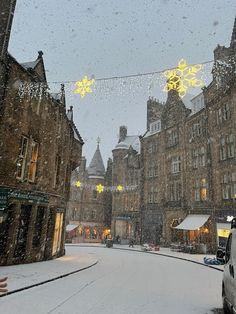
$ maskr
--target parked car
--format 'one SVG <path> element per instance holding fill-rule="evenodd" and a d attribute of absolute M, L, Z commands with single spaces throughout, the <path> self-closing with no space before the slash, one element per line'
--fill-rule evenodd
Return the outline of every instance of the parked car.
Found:
<path fill-rule="evenodd" d="M 227 243 L 225 253 L 222 249 L 217 251 L 217 258 L 222 258 L 224 255 L 224 262 L 225 262 L 223 275 L 222 288 L 222 293 L 223 309 L 225 314 L 229 314 L 233 313 L 236 314 L 236 218 L 234 218 L 231 223 L 231 231 L 229 235 Z"/>

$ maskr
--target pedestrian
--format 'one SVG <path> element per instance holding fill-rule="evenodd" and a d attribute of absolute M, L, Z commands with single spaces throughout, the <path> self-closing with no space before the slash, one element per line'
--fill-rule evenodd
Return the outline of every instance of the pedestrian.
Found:
<path fill-rule="evenodd" d="M 129 247 L 134 247 L 134 239 L 130 238 L 129 243 Z"/>
<path fill-rule="evenodd" d="M 4 293 L 8 292 L 7 287 L 6 289 L 7 285 L 7 279 L 9 278 L 5 277 L 4 278 L 0 278 L 0 293 Z"/>

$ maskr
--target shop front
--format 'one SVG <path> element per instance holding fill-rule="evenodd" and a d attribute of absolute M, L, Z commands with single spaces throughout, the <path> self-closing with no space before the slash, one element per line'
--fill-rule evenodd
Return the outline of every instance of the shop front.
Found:
<path fill-rule="evenodd" d="M 182 232 L 182 236 L 179 235 L 183 242 L 181 244 L 184 251 L 190 251 L 198 253 L 205 253 L 211 249 L 211 232 L 212 232 L 211 228 L 210 215 L 201 215 L 193 214 L 187 216 L 181 223 L 174 228 L 177 230 Z"/>
<path fill-rule="evenodd" d="M 42 250 L 43 243 L 46 241 L 49 197 L 42 193 L 5 188 L 1 188 L 0 191 L 0 264 L 3 265 L 29 262 L 37 260 L 42 260 L 44 256 Z"/>

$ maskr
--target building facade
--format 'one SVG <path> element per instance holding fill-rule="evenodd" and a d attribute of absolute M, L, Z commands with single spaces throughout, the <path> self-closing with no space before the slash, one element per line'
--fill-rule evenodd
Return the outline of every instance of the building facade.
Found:
<path fill-rule="evenodd" d="M 141 159 L 142 163 L 141 182 L 142 241 L 161 242 L 168 245 L 172 242 L 196 242 L 205 244 L 208 251 L 214 251 L 217 246 L 224 246 L 230 227 L 230 219 L 236 215 L 236 175 L 235 142 L 236 126 L 235 122 L 236 102 L 235 90 L 236 24 L 235 20 L 230 46 L 229 48 L 218 46 L 214 52 L 213 80 L 207 87 L 203 88 L 203 92 L 192 100 L 193 108 L 192 112 L 185 106 L 175 90 L 169 91 L 166 103 L 161 104 L 150 98 L 147 105 L 147 131 L 141 139 Z"/>
<path fill-rule="evenodd" d="M 112 233 L 113 237 L 119 236 L 122 242 L 130 238 L 134 238 L 138 243 L 140 240 L 140 143 L 139 136 L 127 136 L 127 128 L 121 125 L 120 130 L 118 145 L 112 150 L 113 155 L 112 174 L 112 185 L 114 188 L 112 195 Z"/>
<path fill-rule="evenodd" d="M 5 265 L 38 261 L 60 256 L 64 253 L 65 221 L 66 206 L 69 196 L 70 181 L 71 171 L 77 167 L 80 163 L 83 142 L 72 120 L 72 108 L 66 113 L 65 95 L 63 85 L 59 94 L 50 94 L 47 89 L 47 84 L 43 59 L 43 53 L 40 51 L 35 61 L 20 64 L 4 49 L 6 66 L 4 90 L 0 105 L 0 264 Z M 5 5 L 2 11 L 9 10 L 9 15 L 13 14 L 12 7 L 14 1 L 3 1 Z M 7 31 L 5 43 L 9 38 L 9 33 Z M 6 30 L 9 25 L 6 18 Z"/>
<path fill-rule="evenodd" d="M 88 168 L 86 168 L 86 158 L 82 158 L 81 166 L 73 172 L 71 183 L 71 187 L 70 200 L 68 204 L 67 229 L 68 230 L 67 237 L 68 242 L 101 242 L 106 236 L 110 234 L 111 218 L 111 191 L 106 188 L 111 185 L 111 171 L 112 164 L 109 158 L 106 171 L 105 169 L 100 150 L 99 143 Z M 103 190 L 99 192 L 96 186 L 100 186 Z M 74 233 L 70 236 L 73 229 Z"/>

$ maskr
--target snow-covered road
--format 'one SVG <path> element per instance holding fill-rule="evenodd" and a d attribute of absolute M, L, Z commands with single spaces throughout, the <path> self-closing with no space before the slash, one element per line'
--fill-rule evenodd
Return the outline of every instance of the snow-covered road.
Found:
<path fill-rule="evenodd" d="M 94 247 L 67 247 L 68 253 L 76 255 L 85 254 L 98 259 L 99 263 L 91 268 L 78 273 L 50 283 L 15 294 L 0 298 L 0 313 L 7 314 L 68 314 L 74 313 L 83 314 L 123 314 L 146 314 L 150 313 L 171 314 L 189 314 L 193 313 L 200 314 L 212 313 L 211 309 L 221 307 L 221 284 L 222 272 L 195 264 L 167 257 L 136 252 Z"/>

